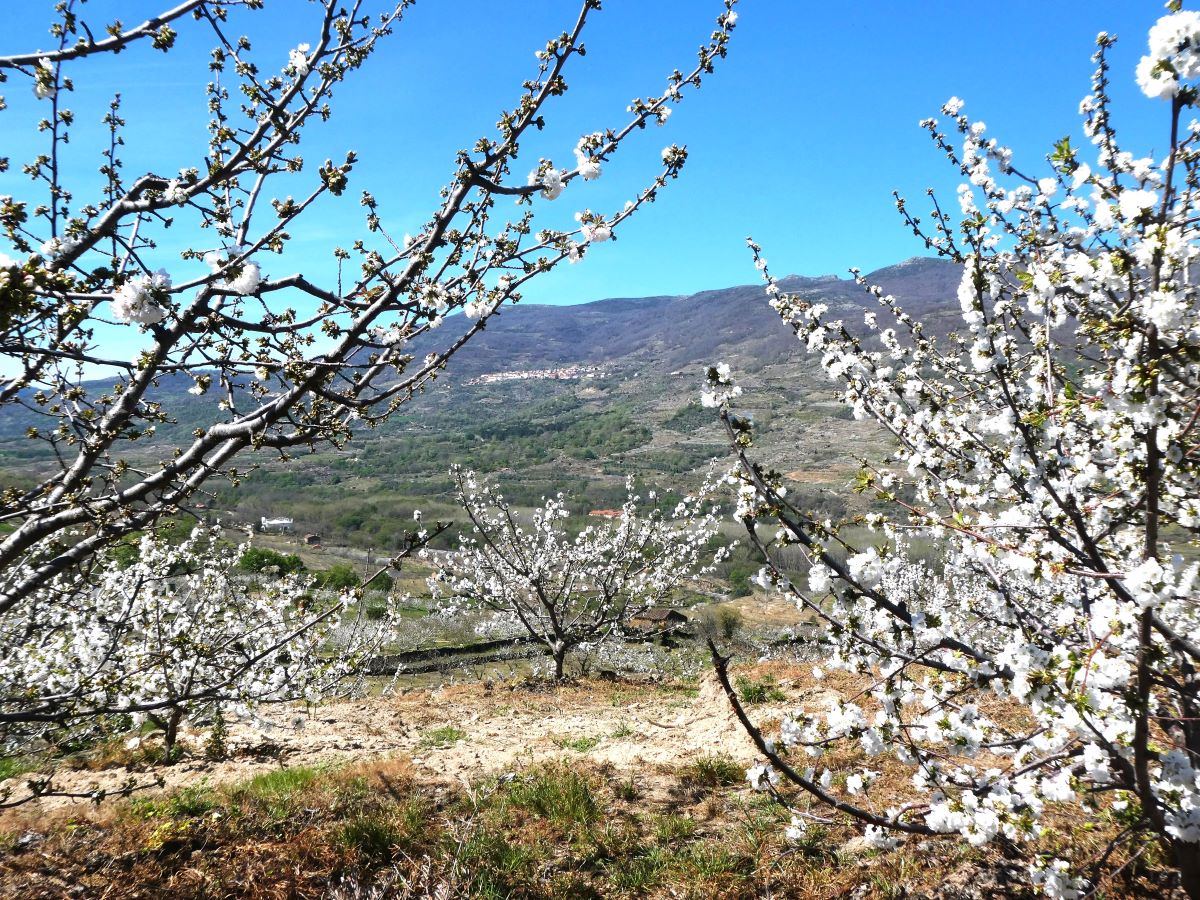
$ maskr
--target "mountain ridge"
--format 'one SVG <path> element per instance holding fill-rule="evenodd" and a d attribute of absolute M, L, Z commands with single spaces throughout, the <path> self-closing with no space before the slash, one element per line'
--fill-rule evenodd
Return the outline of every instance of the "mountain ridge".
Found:
<path fill-rule="evenodd" d="M 763 285 L 755 284 L 711 289 L 690 294 L 608 298 L 570 305 L 520 303 L 501 309 L 461 352 L 454 355 L 432 392 L 440 402 L 455 405 L 476 403 L 470 390 L 457 397 L 460 388 L 484 375 L 512 372 L 536 372 L 577 366 L 598 367 L 618 383 L 633 378 L 655 381 L 663 397 L 677 390 L 673 377 L 686 373 L 695 381 L 703 367 L 724 360 L 740 371 L 756 371 L 770 365 L 801 373 L 811 364 L 802 345 L 769 304 Z M 871 272 L 865 279 L 893 295 L 916 317 L 936 320 L 958 309 L 954 299 L 959 279 L 959 267 L 942 259 L 917 257 Z M 790 275 L 780 280 L 782 288 L 829 305 L 831 317 L 843 317 L 851 328 L 861 322 L 861 311 L 877 306 L 877 300 L 852 280 L 831 275 L 811 276 Z M 159 440 L 171 441 L 212 419 L 213 397 L 188 395 L 191 377 L 166 374 L 150 399 L 167 404 L 178 424 L 160 427 Z M 0 466 L 6 449 L 26 457 L 25 431 L 42 421 L 30 410 L 14 406 L 0 410 Z M 457 339 L 470 324 L 463 316 L 452 316 L 442 328 L 413 339 L 409 350 L 416 359 Z M 422 416 L 435 406 L 417 397 L 412 412 Z"/>
<path fill-rule="evenodd" d="M 736 285 L 683 295 L 605 298 L 572 305 L 518 304 L 502 309 L 449 365 L 450 377 L 472 378 L 489 371 L 548 369 L 561 366 L 651 362 L 671 370 L 685 364 L 706 363 L 723 353 L 732 353 L 761 365 L 793 354 L 799 349 L 790 329 L 771 308 L 762 285 Z M 918 317 L 946 312 L 954 300 L 960 275 L 959 266 L 938 258 L 914 257 L 867 274 L 866 281 L 895 296 L 905 309 Z M 834 316 L 875 307 L 877 301 L 854 281 L 833 275 L 811 276 L 789 275 L 778 281 L 782 289 L 828 303 Z M 449 327 L 413 342 L 414 355 L 421 355 L 448 342 L 446 332 L 456 337 L 462 330 Z"/>

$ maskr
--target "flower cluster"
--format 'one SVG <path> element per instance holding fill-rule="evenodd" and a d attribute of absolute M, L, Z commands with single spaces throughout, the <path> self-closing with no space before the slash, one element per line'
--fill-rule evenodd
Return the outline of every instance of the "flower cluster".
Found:
<path fill-rule="evenodd" d="M 582 233 L 586 241 L 590 243 L 601 243 L 609 240 L 612 235 L 612 229 L 609 225 L 600 220 L 594 220 L 583 225 L 581 228 Z"/>
<path fill-rule="evenodd" d="M 1047 862 L 1038 862 L 1029 866 L 1030 881 L 1036 886 L 1040 887 L 1045 895 L 1053 900 L 1078 900 L 1086 896 L 1088 885 L 1086 880 L 1080 877 L 1071 875 L 1069 863 L 1061 859 L 1054 859 Z"/>
<path fill-rule="evenodd" d="M 606 142 L 605 134 L 598 132 L 581 137 L 574 150 L 576 162 L 576 171 L 586 182 L 598 179 L 601 174 L 600 159 L 592 154 L 597 151 L 602 151 Z"/>
<path fill-rule="evenodd" d="M 170 276 L 164 269 L 152 275 L 135 277 L 126 282 L 112 298 L 111 307 L 114 318 L 123 323 L 148 325 L 158 323 L 166 317 L 166 311 L 159 303 L 171 286 Z"/>
<path fill-rule="evenodd" d="M 204 260 L 214 274 L 222 274 L 226 276 L 223 280 L 217 281 L 215 286 L 239 295 L 250 295 L 256 292 L 264 279 L 258 262 L 244 259 L 236 263 L 232 261 L 245 256 L 245 247 L 236 250 L 225 252 L 212 251 L 204 256 Z"/>
<path fill-rule="evenodd" d="M 710 408 L 718 408 L 741 395 L 743 389 L 732 381 L 730 366 L 724 362 L 707 368 L 705 385 L 707 389 L 701 395 L 702 406 Z"/>
<path fill-rule="evenodd" d="M 569 173 L 565 170 L 556 169 L 551 161 L 543 161 L 540 168 L 530 173 L 528 181 L 530 185 L 540 186 L 540 195 L 546 200 L 555 200 L 561 195 L 566 185 L 566 177 Z"/>
<path fill-rule="evenodd" d="M 163 191 L 163 199 L 168 203 L 174 205 L 183 205 L 189 198 L 188 187 L 197 181 L 198 171 L 193 168 L 182 168 L 179 177 L 169 181 Z"/>
<path fill-rule="evenodd" d="M 1172 98 L 1187 86 L 1186 82 L 1200 77 L 1200 12 L 1192 10 L 1180 10 L 1163 17 L 1150 29 L 1148 43 L 1149 53 L 1140 60 L 1136 73 L 1138 85 L 1147 96 L 1154 98 Z"/>
<path fill-rule="evenodd" d="M 50 58 L 42 57 L 33 69 L 34 75 L 33 91 L 36 99 L 53 99 L 57 93 L 57 88 L 55 83 L 56 75 L 56 69 Z"/>
<path fill-rule="evenodd" d="M 308 56 L 310 49 L 310 44 L 306 43 L 301 43 L 295 48 L 289 51 L 289 65 L 296 75 L 302 77 L 308 74 L 310 67 Z"/>

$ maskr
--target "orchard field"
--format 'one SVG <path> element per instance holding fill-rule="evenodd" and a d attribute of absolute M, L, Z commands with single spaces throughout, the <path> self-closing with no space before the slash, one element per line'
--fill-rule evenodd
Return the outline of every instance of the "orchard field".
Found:
<path fill-rule="evenodd" d="M 181 0 L 174 7 L 64 0 L 15 6 L 0 72 L 0 897 L 397 897 L 1200 898 L 1200 117 L 1200 13 L 1172 0 L 1154 16 L 1125 4 L 1073 5 L 1053 21 L 1027 0 L 983 28 L 976 12 L 873 2 L 839 8 L 745 0 L 651 4 L 380 0 Z M 914 136 L 946 171 L 886 199 L 879 177 L 906 179 L 924 164 Z M 878 228 L 881 189 L 907 246 Z M 1106 17 L 1147 37 L 1132 43 L 1104 30 Z"/>

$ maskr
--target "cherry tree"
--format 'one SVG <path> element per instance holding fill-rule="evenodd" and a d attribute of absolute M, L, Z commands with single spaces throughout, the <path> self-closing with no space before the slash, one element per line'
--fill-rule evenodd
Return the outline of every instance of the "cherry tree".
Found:
<path fill-rule="evenodd" d="M 875 494 L 893 513 L 867 515 L 853 530 L 811 514 L 788 498 L 781 476 L 755 457 L 753 427 L 733 410 L 737 389 L 727 368 L 709 369 L 706 402 L 719 407 L 737 456 L 738 515 L 771 564 L 764 575 L 823 624 L 823 663 L 861 674 L 867 686 L 860 697 L 797 710 L 768 738 L 746 718 L 715 647 L 717 670 L 740 718 L 766 759 L 748 777 L 765 790 L 786 782 L 864 824 L 869 842 L 887 848 L 906 835 L 957 835 L 976 846 L 1000 839 L 1028 848 L 1029 876 L 1047 896 L 1073 898 L 1099 888 L 1115 864 L 1157 843 L 1190 897 L 1200 897 L 1200 633 L 1195 546 L 1200 538 L 1200 291 L 1195 284 L 1200 214 L 1200 124 L 1194 116 L 1200 72 L 1200 13 L 1174 8 L 1149 31 L 1149 52 L 1137 69 L 1138 85 L 1164 107 L 1165 141 L 1154 157 L 1137 156 L 1119 143 L 1109 98 L 1108 34 L 1099 35 L 1093 90 L 1080 104 L 1087 144 L 1058 143 L 1040 177 L 1016 168 L 1012 154 L 953 98 L 923 126 L 966 180 L 958 192 L 959 217 L 936 202 L 924 222 L 898 199 L 899 211 L 928 248 L 962 266 L 959 331 L 937 339 L 879 288 L 862 283 L 878 304 L 859 324 L 832 320 L 825 304 L 781 291 L 754 242 L 750 243 L 772 305 L 813 353 L 857 417 L 875 420 L 891 433 L 897 450 L 889 463 L 864 462 L 858 488 Z M 836 786 L 822 756 L 848 746 L 910 768 L 915 800 L 902 804 L 875 803 L 870 786 L 880 764 L 844 773 Z M 1106 825 L 1112 842 L 1093 859 L 1070 853 L 1053 810 Z M 777 555 L 798 546 L 810 556 L 806 582 L 787 581 Z M 924 563 L 907 549 L 917 537 L 940 548 L 941 559 Z M 793 838 L 807 828 L 805 805 L 794 801 Z"/>
<path fill-rule="evenodd" d="M 185 504 L 218 472 L 240 478 L 233 459 L 244 449 L 265 449 L 280 455 L 319 443 L 342 446 L 358 428 L 375 426 L 418 390 L 529 281 L 612 237 L 682 170 L 687 149 L 672 145 L 663 150 L 661 168 L 626 205 L 611 213 L 582 211 L 575 230 L 534 229 L 534 208 L 559 198 L 578 182 L 596 179 L 629 137 L 651 123 L 665 123 L 674 105 L 722 58 L 737 17 L 729 1 L 690 73 L 672 72 L 658 92 L 633 101 L 623 124 L 584 135 L 573 149 L 576 165 L 564 169 L 545 159 L 517 177 L 512 170 L 522 140 L 545 125 L 549 102 L 565 93 L 567 63 L 584 52 L 582 35 L 599 2 L 584 0 L 572 27 L 537 50 L 536 67 L 491 137 L 482 137 L 455 159 L 441 202 L 416 236 L 396 237 L 369 191 L 360 196 L 366 215 L 362 236 L 336 251 L 338 275 L 321 285 L 302 272 L 268 278 L 268 255 L 284 250 L 300 218 L 322 195 L 346 193 L 357 155 L 313 166 L 295 150 L 307 125 L 331 116 L 330 97 L 401 23 L 410 0 L 370 13 L 363 0 L 314 2 L 313 38 L 281 59 L 259 58 L 230 28 L 238 7 L 261 8 L 262 0 L 191 0 L 136 28 L 85 26 L 71 1 L 59 5 L 55 50 L 0 57 L 7 82 L 23 80 L 46 112 L 39 131 L 47 149 L 23 165 L 32 182 L 29 197 L 3 197 L 0 222 L 12 252 L 0 259 L 0 345 L 18 369 L 0 388 L 0 404 L 30 416 L 29 438 L 44 445 L 53 471 L 31 488 L 8 490 L 3 518 L 16 527 L 0 542 L 0 613 L 29 597 L 42 582 L 89 560 L 98 549 Z M 169 52 L 185 19 L 211 32 L 215 44 L 207 72 L 210 141 L 182 171 L 125 177 L 119 153 L 136 138 L 125 133 L 117 96 L 108 111 L 103 190 L 96 197 L 78 198 L 61 165 L 76 117 L 66 104 L 96 55 L 131 51 L 139 41 Z M 191 394 L 214 396 L 209 420 L 163 459 L 143 458 L 134 443 L 172 420 L 172 408 L 157 387 L 165 377 L 190 385 Z M 461 309 L 469 327 L 440 350 L 414 360 L 408 345 Z M 108 354 L 96 328 L 106 321 L 139 331 L 145 347 L 133 361 Z M 167 228 L 194 228 L 188 248 L 168 259 L 156 249 Z M 81 532 L 30 568 L 13 565 L 75 530 Z M 505 222 L 495 210 L 498 199 L 525 211 Z"/>
<path fill-rule="evenodd" d="M 548 499 L 524 521 L 493 485 L 480 484 L 474 473 L 455 469 L 456 497 L 473 527 L 456 551 L 436 561 L 437 571 L 428 581 L 434 597 L 452 611 L 468 607 L 493 611 L 499 621 L 517 625 L 552 655 L 555 680 L 562 680 L 567 654 L 578 648 L 601 649 L 607 643 L 623 638 L 628 621 L 654 606 L 668 601 L 674 591 L 692 576 L 706 572 L 728 552 L 721 547 L 706 564 L 707 543 L 718 530 L 717 507 L 706 501 L 707 489 L 681 500 L 668 518 L 656 510 L 643 512 L 632 485 L 618 517 L 587 525 L 574 536 L 566 528 L 569 511 L 563 494 Z"/>
<path fill-rule="evenodd" d="M 235 573 L 237 561 L 246 548 L 225 544 L 219 527 L 197 528 L 179 545 L 149 534 L 141 538 L 131 562 L 117 556 L 105 559 L 93 572 L 88 590 L 65 609 L 56 601 L 71 589 L 54 581 L 40 590 L 28 617 L 0 619 L 0 638 L 7 649 L 0 667 L 0 739 L 5 747 L 44 752 L 64 744 L 76 744 L 115 725 L 137 737 L 148 723 L 164 736 L 164 760 L 172 761 L 181 724 L 198 714 L 251 716 L 260 706 L 300 700 L 310 703 L 355 689 L 365 659 L 376 654 L 393 633 L 394 609 L 372 620 L 346 613 L 348 596 L 322 597 L 306 575 L 248 579 Z M 18 788 L 10 780 L 0 790 L 0 807 L 64 791 L 55 787 L 53 766 L 42 766 Z"/>
<path fill-rule="evenodd" d="M 532 279 L 587 256 L 648 206 L 685 165 L 687 149 L 670 143 L 640 189 L 612 212 L 585 209 L 582 184 L 599 178 L 627 141 L 650 125 L 665 125 L 673 109 L 723 58 L 737 19 L 733 0 L 716 3 L 717 23 L 689 71 L 673 70 L 646 98 L 634 98 L 613 127 L 599 127 L 564 149 L 568 167 L 544 158 L 516 171 L 521 146 L 545 125 L 600 2 L 582 0 L 568 28 L 543 44 L 494 135 L 484 135 L 448 161 L 448 181 L 418 234 L 399 236 L 368 189 L 358 195 L 365 219 L 360 235 L 347 234 L 326 267 L 272 275 L 308 213 L 347 191 L 360 166 L 354 150 L 318 164 L 298 152 L 306 128 L 331 118 L 333 95 L 401 25 L 412 0 L 321 0 L 303 5 L 312 36 L 285 53 L 261 52 L 241 27 L 253 28 L 265 0 L 186 0 L 139 25 L 87 23 L 76 0 L 57 3 L 51 49 L 0 55 L 0 83 L 20 89 L 0 99 L 0 118 L 25 105 L 43 111 L 29 159 L 11 159 L 30 145 L 5 128 L 0 175 L 19 165 L 28 182 L 23 194 L 0 196 L 0 348 L 4 356 L 0 411 L 7 422 L 20 422 L 42 465 L 33 483 L 6 487 L 0 518 L 0 630 L 6 635 L 1 727 L 128 711 L 152 701 L 60 685 L 63 673 L 25 663 L 52 644 L 68 655 L 67 635 L 88 633 L 104 647 L 125 647 L 117 624 L 142 614 L 107 560 L 107 549 L 190 505 L 216 476 L 237 483 L 255 463 L 248 450 L 287 460 L 293 451 L 345 446 L 362 428 L 375 428 L 418 392 Z M 209 37 L 213 50 L 199 77 L 208 115 L 208 141 L 189 158 L 133 175 L 124 167 L 127 148 L 153 148 L 156 135 L 127 130 L 118 93 L 106 105 L 99 188 L 89 177 L 73 183 L 68 160 L 81 142 L 72 93 L 107 55 L 171 52 L 185 27 Z M 570 229 L 537 227 L 535 213 L 566 197 L 580 211 Z M 173 680 L 170 707 L 214 697 L 210 680 Z M 291 617 L 259 638 L 248 659 L 268 665 Z M 188 605 L 169 592 L 145 594 L 177 623 L 189 621 Z M 139 348 L 132 356 L 112 336 L 121 328 Z M 436 348 L 425 356 L 412 348 L 417 338 Z M 447 337 L 439 343 L 429 333 L 445 323 Z M 111 660 L 118 672 L 142 663 Z M 295 637 L 321 632 L 299 624 Z"/>

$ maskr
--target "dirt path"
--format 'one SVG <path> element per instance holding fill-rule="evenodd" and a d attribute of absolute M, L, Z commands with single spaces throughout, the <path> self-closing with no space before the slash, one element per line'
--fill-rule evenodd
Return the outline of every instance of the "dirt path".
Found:
<path fill-rule="evenodd" d="M 723 754 L 748 765 L 755 760 L 753 746 L 735 719 L 715 680 L 706 680 L 696 689 L 624 682 L 596 682 L 553 688 L 462 685 L 321 705 L 311 715 L 294 717 L 303 727 L 256 728 L 232 724 L 227 742 L 231 758 L 214 764 L 198 753 L 171 767 L 126 767 L 62 772 L 55 780 L 56 787 L 74 792 L 101 789 L 112 792 L 132 777 L 145 784 L 161 776 L 167 789 L 205 781 L 211 785 L 235 782 L 283 766 L 315 766 L 398 757 L 408 758 L 420 780 L 448 783 L 468 781 L 553 758 L 585 758 L 649 776 L 657 767 L 679 767 L 701 756 Z M 762 705 L 752 708 L 756 720 L 778 719 L 783 706 Z M 182 739 L 198 752 L 208 735 L 190 731 Z M 66 801 L 51 798 L 38 803 L 43 810 L 61 806 Z M 289 711 L 276 711 L 275 720 L 287 721 Z"/>

